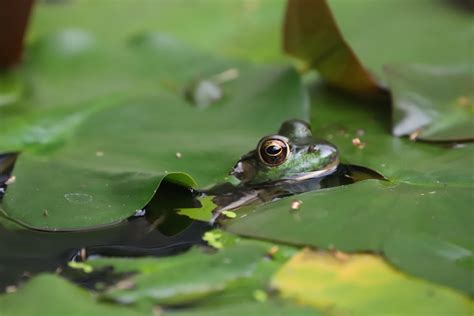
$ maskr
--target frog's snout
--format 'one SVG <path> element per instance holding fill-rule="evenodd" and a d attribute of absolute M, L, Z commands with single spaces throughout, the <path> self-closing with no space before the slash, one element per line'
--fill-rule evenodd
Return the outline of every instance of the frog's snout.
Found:
<path fill-rule="evenodd" d="M 246 157 L 244 157 L 244 158 L 238 161 L 233 167 L 229 173 L 231 175 L 235 177 L 241 181 L 244 182 L 251 180 L 255 175 L 256 173 L 256 167 L 252 162 L 252 160 Z"/>

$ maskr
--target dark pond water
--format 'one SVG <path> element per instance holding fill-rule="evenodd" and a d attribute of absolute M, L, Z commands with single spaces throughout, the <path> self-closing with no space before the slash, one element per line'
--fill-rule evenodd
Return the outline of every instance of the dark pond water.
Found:
<path fill-rule="evenodd" d="M 232 210 L 237 211 L 244 206 L 255 206 L 279 198 L 312 190 L 348 184 L 369 178 L 380 179 L 380 175 L 366 168 L 341 164 L 336 173 L 322 180 L 312 179 L 290 183 L 276 183 L 255 187 L 235 187 L 229 184 L 219 185 L 204 192 L 199 192 L 164 181 L 152 200 L 143 210 L 122 223 L 101 229 L 70 232 L 48 232 L 25 229 L 11 229 L 15 224 L 4 218 L 0 218 L 0 290 L 40 272 L 47 271 L 61 271 L 74 280 L 87 286 L 87 281 L 82 277 L 77 278 L 72 270 L 67 268 L 67 263 L 72 260 L 79 261 L 91 256 L 165 256 L 174 255 L 187 250 L 195 245 L 204 245 L 202 238 L 205 232 L 219 225 L 219 215 L 222 210 Z M 198 198 L 206 194 L 214 196 L 214 203 L 218 205 L 215 211 L 215 220 L 211 223 L 193 220 L 188 217 L 177 214 L 176 210 L 180 208 L 199 208 L 201 205 Z M 9 178 L 15 156 L 11 155 L 0 155 L 0 204 L 2 192 L 7 187 L 5 183 Z"/>

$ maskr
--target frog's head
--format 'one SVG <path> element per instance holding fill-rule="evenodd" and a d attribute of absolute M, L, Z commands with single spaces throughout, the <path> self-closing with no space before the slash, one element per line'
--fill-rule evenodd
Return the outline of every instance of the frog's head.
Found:
<path fill-rule="evenodd" d="M 305 121 L 293 119 L 284 122 L 281 126 L 278 134 L 263 137 L 259 142 L 256 148 L 245 155 L 237 162 L 231 171 L 230 174 L 241 180 L 242 184 L 256 184 L 272 182 L 283 180 L 301 180 L 325 176 L 335 171 L 339 163 L 338 153 L 335 146 L 325 141 L 313 138 L 310 127 Z"/>

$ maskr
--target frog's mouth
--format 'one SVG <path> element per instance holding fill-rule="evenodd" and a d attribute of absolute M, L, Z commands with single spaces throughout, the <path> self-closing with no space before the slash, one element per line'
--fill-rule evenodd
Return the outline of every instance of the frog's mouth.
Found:
<path fill-rule="evenodd" d="M 283 178 L 283 180 L 305 180 L 313 178 L 322 177 L 326 176 L 335 172 L 337 169 L 340 163 L 339 158 L 336 158 L 331 161 L 331 163 L 327 165 L 322 169 L 307 172 Z"/>

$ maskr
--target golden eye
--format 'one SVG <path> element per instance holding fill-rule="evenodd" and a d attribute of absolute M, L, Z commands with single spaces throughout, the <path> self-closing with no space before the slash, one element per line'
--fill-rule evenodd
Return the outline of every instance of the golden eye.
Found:
<path fill-rule="evenodd" d="M 290 149 L 286 138 L 279 136 L 270 136 L 262 139 L 258 145 L 257 149 L 261 162 L 268 166 L 275 167 L 285 162 L 290 152 Z"/>

